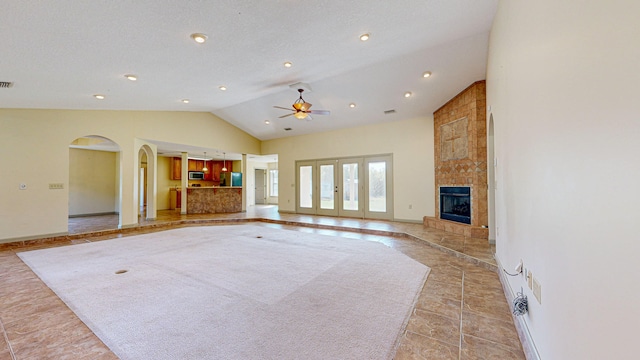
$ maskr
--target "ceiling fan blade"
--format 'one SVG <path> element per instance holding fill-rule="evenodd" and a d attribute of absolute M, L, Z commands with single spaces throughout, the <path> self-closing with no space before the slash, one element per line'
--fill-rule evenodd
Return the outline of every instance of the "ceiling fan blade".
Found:
<path fill-rule="evenodd" d="M 330 111 L 326 110 L 311 110 L 306 113 L 310 113 L 320 115 L 330 115 Z"/>
<path fill-rule="evenodd" d="M 287 110 L 291 111 L 295 111 L 294 109 L 288 108 L 277 106 L 272 106 L 275 108 Z"/>
<path fill-rule="evenodd" d="M 279 117 L 280 118 L 288 117 L 289 116 L 295 115 L 295 113 L 289 113 L 291 114 L 287 114 Z"/>

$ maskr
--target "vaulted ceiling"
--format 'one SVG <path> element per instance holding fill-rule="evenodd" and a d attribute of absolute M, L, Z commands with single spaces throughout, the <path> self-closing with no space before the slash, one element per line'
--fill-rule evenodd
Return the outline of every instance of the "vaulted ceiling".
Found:
<path fill-rule="evenodd" d="M 13 82 L 12 88 L 0 88 L 0 108 L 17 108 L 147 110 L 196 111 L 210 112 L 262 140 L 417 117 L 431 113 L 473 82 L 485 78 L 489 30 L 498 0 L 410 0 L 376 1 L 292 0 L 252 1 L 94 0 L 38 1 L 4 1 L 0 13 L 1 47 L 0 81 Z M 299 120 L 292 116 L 280 118 L 289 112 L 272 106 L 289 107 L 298 98 L 295 83 L 307 83 L 310 89 L 302 96 L 316 109 L 331 110 L 330 115 L 312 115 L 312 120 Z M 190 37 L 195 33 L 207 34 L 207 41 L 199 44 Z M 127 74 L 136 75 L 136 82 L 125 79 Z M 370 34 L 367 41 L 360 41 L 361 34 Z M 421 76 L 428 71 L 432 74 L 428 79 Z M 104 94 L 103 101 L 93 97 Z"/>

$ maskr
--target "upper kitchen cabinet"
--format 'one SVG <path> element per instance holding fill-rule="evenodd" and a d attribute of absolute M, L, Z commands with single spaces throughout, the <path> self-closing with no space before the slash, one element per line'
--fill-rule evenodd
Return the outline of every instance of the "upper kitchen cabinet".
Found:
<path fill-rule="evenodd" d="M 182 170 L 181 167 L 182 159 L 178 157 L 174 157 L 172 158 L 171 159 L 171 168 L 170 179 L 173 180 L 181 180 L 181 174 Z"/>
<path fill-rule="evenodd" d="M 209 160 L 209 161 L 188 159 L 188 171 L 201 171 L 205 165 L 209 169 L 204 172 L 204 180 L 217 182 L 220 181 L 220 174 L 224 165 L 224 161 L 217 161 Z M 173 157 L 171 160 L 171 167 L 170 180 L 181 180 L 182 167 L 182 159 L 179 157 Z M 227 171 L 232 172 L 232 164 L 231 160 L 226 162 Z"/>

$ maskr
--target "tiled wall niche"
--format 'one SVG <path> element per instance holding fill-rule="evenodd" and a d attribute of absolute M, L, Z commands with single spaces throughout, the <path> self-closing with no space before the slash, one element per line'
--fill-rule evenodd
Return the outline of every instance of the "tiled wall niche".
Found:
<path fill-rule="evenodd" d="M 482 238 L 488 238 L 487 170 L 486 107 L 486 81 L 475 82 L 440 108 L 434 112 L 434 124 L 436 204 L 435 217 L 424 217 L 423 221 L 425 226 L 471 237 Z M 471 225 L 440 219 L 440 207 L 439 190 L 440 186 L 469 186 L 471 190 Z"/>

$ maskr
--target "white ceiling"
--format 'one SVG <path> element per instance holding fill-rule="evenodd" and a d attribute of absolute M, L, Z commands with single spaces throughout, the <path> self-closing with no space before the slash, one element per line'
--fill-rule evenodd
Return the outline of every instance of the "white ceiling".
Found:
<path fill-rule="evenodd" d="M 213 113 L 261 140 L 411 118 L 430 114 L 470 84 L 485 77 L 489 30 L 498 0 L 356 0 L 186 1 L 164 0 L 69 0 L 63 1 L 3 0 L 0 15 L 0 81 L 13 81 L 13 88 L 0 89 L 0 108 L 19 108 L 205 111 Z M 272 106 L 290 107 L 299 94 L 288 86 L 298 82 L 308 83 L 313 90 L 303 96 L 316 109 L 332 110 L 330 116 L 313 115 L 311 122 L 292 118 L 277 119 L 288 112 Z M 197 45 L 189 36 L 197 32 L 208 34 L 207 43 Z M 159 145 L 160 151 L 180 151 L 180 147 Z M 137 74 L 138 82 L 125 80 L 124 74 Z M 358 37 L 365 32 L 371 35 L 370 41 L 361 42 Z M 96 100 L 92 94 L 105 94 L 106 100 Z M 434 75 L 427 79 L 420 77 L 426 70 Z M 294 63 L 291 68 L 283 67 L 285 60 Z M 414 94 L 409 99 L 402 96 L 407 90 Z M 385 115 L 384 110 L 397 110 L 394 115 Z M 219 91 L 219 85 L 225 85 L 229 90 Z M 347 106 L 352 102 L 358 105 L 352 109 Z M 189 104 L 181 103 L 187 97 Z"/>

